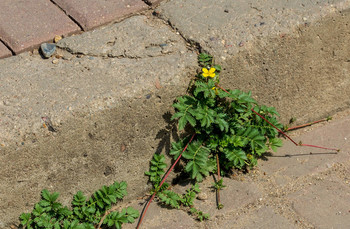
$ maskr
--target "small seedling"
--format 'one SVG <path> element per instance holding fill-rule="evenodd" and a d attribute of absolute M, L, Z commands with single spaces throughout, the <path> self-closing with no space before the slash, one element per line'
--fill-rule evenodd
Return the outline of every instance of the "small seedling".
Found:
<path fill-rule="evenodd" d="M 210 215 L 206 213 L 202 213 L 204 212 L 198 210 L 195 208 L 191 208 L 190 211 L 191 214 L 195 216 L 196 216 L 197 219 L 202 222 L 204 220 L 208 220 L 210 216 Z"/>

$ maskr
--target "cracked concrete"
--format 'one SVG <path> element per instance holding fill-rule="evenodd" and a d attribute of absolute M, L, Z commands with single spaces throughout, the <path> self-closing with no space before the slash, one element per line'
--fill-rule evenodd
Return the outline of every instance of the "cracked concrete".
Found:
<path fill-rule="evenodd" d="M 62 40 L 57 44 L 57 46 L 70 52 L 73 54 L 80 54 L 92 56 L 103 57 L 134 58 L 138 58 L 155 57 L 173 53 L 184 53 L 187 51 L 183 41 L 180 36 L 171 31 L 167 25 L 166 26 L 162 20 L 150 20 L 145 16 L 136 16 L 122 22 L 89 32 L 85 33 L 78 37 L 73 36 Z"/>
<path fill-rule="evenodd" d="M 24 54 L 1 61 L 0 69 L 2 78 L 1 90 L 3 94 L 1 98 L 2 116 L 0 124 L 3 130 L 0 135 L 1 143 L 7 145 L 9 140 L 36 131 L 41 127 L 40 117 L 49 115 L 58 126 L 63 117 L 70 114 L 77 108 L 89 112 L 116 107 L 120 98 L 131 98 L 142 93 L 149 93 L 153 88 L 162 87 L 181 85 L 181 87 L 186 85 L 184 76 L 196 63 L 196 55 L 186 50 L 186 44 L 160 20 L 155 20 L 151 22 L 144 16 L 137 16 L 120 23 L 82 34 L 64 39 L 57 46 L 68 50 L 72 53 L 58 51 L 61 58 L 50 60 L 44 60 L 37 55 Z M 115 43 L 111 47 L 110 42 Z M 134 37 L 132 40 L 127 37 Z"/>
<path fill-rule="evenodd" d="M 0 185 L 0 225 L 8 225 L 16 221 L 21 212 L 27 211 L 36 201 L 41 190 L 47 188 L 61 192 L 64 203 L 68 203 L 71 194 L 81 189 L 88 194 L 104 185 L 114 181 L 128 180 L 129 199 L 141 195 L 148 189 L 147 178 L 143 175 L 154 152 L 168 151 L 173 132 L 170 122 L 171 104 L 176 96 L 184 93 L 190 80 L 188 76 L 194 74 L 197 67 L 197 55 L 186 48 L 186 43 L 168 26 L 156 18 L 150 19 L 145 16 L 136 16 L 116 24 L 62 40 L 59 44 L 60 48 L 52 59 L 42 59 L 38 53 L 26 53 L 6 59 L 0 60 L 0 130 L 0 176 L 4 178 Z M 43 126 L 42 117 L 50 117 L 57 132 L 51 132 Z"/>
<path fill-rule="evenodd" d="M 127 201 L 146 193 L 149 188 L 144 172 L 148 168 L 149 160 L 154 153 L 168 152 L 172 139 L 178 139 L 178 134 L 174 123 L 170 121 L 173 100 L 178 95 L 184 94 L 190 80 L 197 68 L 197 51 L 203 50 L 210 51 L 223 66 L 221 81 L 225 87 L 252 90 L 255 97 L 267 105 L 274 105 L 282 115 L 281 121 L 287 122 L 291 116 L 296 116 L 300 122 L 323 117 L 349 107 L 350 82 L 347 74 L 350 70 L 348 58 L 349 12 L 340 11 L 350 6 L 348 1 L 269 1 L 221 1 L 170 0 L 155 8 L 154 15 L 133 16 L 121 22 L 61 40 L 58 44 L 58 51 L 52 59 L 42 59 L 37 51 L 26 53 L 0 61 L 0 177 L 0 229 L 18 223 L 18 214 L 30 211 L 39 198 L 40 191 L 45 188 L 60 192 L 62 204 L 68 204 L 72 195 L 81 189 L 88 195 L 98 188 L 116 181 L 126 180 L 129 184 Z M 212 181 L 207 180 L 202 187 L 208 195 L 208 201 L 197 203 L 214 215 L 213 219 L 201 225 L 185 214 L 153 207 L 154 218 L 145 220 L 145 227 L 194 228 L 256 227 L 266 222 L 266 228 L 276 224 L 291 228 L 308 228 L 318 225 L 314 217 L 303 212 L 303 201 L 296 193 L 301 190 L 305 191 L 304 200 L 313 201 L 312 196 L 317 195 L 326 198 L 329 194 L 306 186 L 319 176 L 325 179 L 329 173 L 335 176 L 334 184 L 342 188 L 341 198 L 345 198 L 346 186 L 342 182 L 348 182 L 349 160 L 347 137 L 347 119 L 338 128 L 324 129 L 315 136 L 301 136 L 309 140 L 317 139 L 328 144 L 337 142 L 346 148 L 344 152 L 314 158 L 309 155 L 290 158 L 272 157 L 260 169 L 246 176 L 240 176 L 228 181 L 227 196 L 223 197 L 230 207 L 218 212 L 214 209 L 215 195 L 209 191 Z M 51 132 L 43 126 L 42 116 L 50 117 L 57 132 Z M 342 213 L 338 218 L 344 225 L 348 224 L 348 213 L 344 212 L 347 205 L 340 204 Z M 325 137 L 331 129 L 334 139 L 318 138 L 319 134 Z M 329 187 L 328 183 L 317 180 L 317 187 Z M 273 222 L 258 220 L 272 215 Z M 134 200 L 131 204 L 140 209 L 140 201 Z M 326 201 L 322 207 L 334 210 Z M 286 143 L 288 154 L 294 150 Z M 319 217 L 327 215 L 325 210 Z"/>

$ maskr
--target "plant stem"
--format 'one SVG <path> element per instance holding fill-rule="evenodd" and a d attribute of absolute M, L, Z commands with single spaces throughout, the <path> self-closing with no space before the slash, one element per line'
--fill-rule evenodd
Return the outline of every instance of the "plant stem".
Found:
<path fill-rule="evenodd" d="M 218 179 L 218 183 L 221 179 L 220 174 L 220 169 L 219 158 L 218 153 L 216 153 L 217 169 Z M 219 210 L 221 205 L 220 196 L 220 188 L 219 188 L 215 191 L 217 191 L 217 206 Z"/>
<path fill-rule="evenodd" d="M 115 206 L 113 207 L 109 210 L 107 210 L 101 219 L 96 229 L 100 229 L 103 222 L 107 215 L 108 215 L 112 212 L 116 210 L 117 210 L 117 208 L 119 207 Z"/>
<path fill-rule="evenodd" d="M 310 126 L 314 124 L 322 122 L 327 121 L 330 119 L 326 118 L 324 119 L 323 119 L 316 121 L 301 125 L 293 127 L 287 129 L 286 132 L 289 131 L 301 128 L 308 126 Z"/>
<path fill-rule="evenodd" d="M 269 124 L 273 127 L 279 132 L 291 141 L 297 146 L 299 146 L 299 144 L 297 143 L 291 138 L 281 130 L 275 126 L 260 114 L 257 112 L 252 108 L 251 107 L 251 111 L 252 111 L 267 122 Z"/>
<path fill-rule="evenodd" d="M 191 143 L 195 136 L 195 134 L 193 134 L 191 138 L 178 157 L 171 167 L 165 175 L 159 185 L 158 189 L 159 191 L 161 187 L 170 173 L 173 169 L 180 159 L 182 155 L 182 154 L 187 148 L 190 143 Z M 141 225 L 143 219 L 147 211 L 149 206 L 153 200 L 157 192 L 157 190 L 155 190 L 155 191 L 150 199 L 147 204 L 144 211 L 142 212 L 141 217 L 138 223 L 137 228 L 138 229 Z"/>
<path fill-rule="evenodd" d="M 340 149 L 330 148 L 318 146 L 305 144 L 299 144 L 297 143 L 291 138 L 281 130 L 275 126 L 260 114 L 257 112 L 252 108 L 251 107 L 251 111 L 252 111 L 267 122 L 269 124 L 273 127 L 279 132 L 287 138 L 297 146 L 304 146 L 318 148 L 330 150 L 334 150 L 338 152 L 340 151 Z M 230 93 L 219 85 L 217 84 L 216 84 L 217 88 L 218 87 L 227 93 Z"/>

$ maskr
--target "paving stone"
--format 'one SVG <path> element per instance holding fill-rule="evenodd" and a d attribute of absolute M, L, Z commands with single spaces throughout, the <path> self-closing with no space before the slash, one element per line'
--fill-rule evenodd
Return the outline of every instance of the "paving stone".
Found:
<path fill-rule="evenodd" d="M 11 51 L 1 42 L 0 43 L 0 58 L 3 58 L 8 57 L 12 55 Z"/>
<path fill-rule="evenodd" d="M 282 216 L 274 212 L 272 208 L 267 206 L 263 206 L 255 210 L 246 214 L 241 215 L 238 217 L 231 216 L 224 219 L 214 221 L 209 223 L 209 228 L 217 229 L 226 228 L 238 228 L 243 229 L 260 228 L 265 229 L 265 228 L 288 229 L 294 229 L 299 228 L 288 220 Z"/>
<path fill-rule="evenodd" d="M 148 8 L 148 6 L 141 0 L 134 0 L 112 1 L 106 1 L 84 0 L 53 0 L 56 4 L 62 8 L 65 12 L 76 20 L 84 30 L 88 30 L 95 27 L 108 23 L 112 21 L 118 20 L 130 15 L 137 13 Z"/>
<path fill-rule="evenodd" d="M 346 161 L 350 160 L 350 124 L 349 126 L 350 116 L 349 116 L 342 119 L 317 128 L 293 139 L 297 142 L 302 141 L 302 143 L 334 148 L 341 148 L 340 152 L 309 147 L 298 147 L 289 141 L 285 140 L 283 147 L 279 148 L 277 153 L 273 153 L 273 155 L 268 157 L 268 161 L 261 161 L 260 165 L 260 169 L 268 175 L 274 175 L 277 183 L 282 184 L 287 183 L 295 178 L 309 175 L 324 171 L 331 167 L 334 163 Z"/>
<path fill-rule="evenodd" d="M 55 35 L 68 35 L 80 31 L 80 28 L 56 6 L 48 0 L 30 0 L 26 1 L 16 0 L 2 0 L 0 3 L 0 35 L 5 43 L 17 54 L 21 52 L 38 46 L 43 42 L 52 41 Z"/>
<path fill-rule="evenodd" d="M 309 187 L 291 194 L 287 197 L 292 201 L 294 210 L 301 216 L 305 218 L 317 228 L 323 229 L 334 228 L 350 228 L 350 185 L 340 180 L 333 176 L 332 176 L 325 180 L 320 180 L 309 184 Z"/>
<path fill-rule="evenodd" d="M 228 178 L 223 178 L 225 187 L 220 193 L 221 203 L 225 206 L 219 210 L 216 208 L 217 204 L 216 199 L 216 192 L 213 191 L 212 187 L 213 181 L 212 177 L 209 177 L 200 184 L 201 193 L 205 193 L 207 195 L 207 199 L 203 200 L 196 199 L 194 202 L 195 207 L 205 213 L 209 213 L 212 218 L 219 217 L 226 214 L 237 210 L 247 205 L 256 201 L 263 196 L 262 190 L 253 182 L 249 181 L 240 181 Z M 185 193 L 185 191 L 191 187 L 191 183 L 186 185 L 182 184 L 174 187 L 174 191 L 178 193 Z"/>

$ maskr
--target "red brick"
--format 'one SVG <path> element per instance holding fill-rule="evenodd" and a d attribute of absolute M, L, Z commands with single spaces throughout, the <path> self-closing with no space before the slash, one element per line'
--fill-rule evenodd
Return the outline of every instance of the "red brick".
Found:
<path fill-rule="evenodd" d="M 42 43 L 52 40 L 55 35 L 68 35 L 81 30 L 78 26 L 54 4 L 48 0 L 0 0 L 0 36 L 5 43 L 16 53 L 18 53 L 38 46 Z"/>
<path fill-rule="evenodd" d="M 95 27 L 123 18 L 127 16 L 141 11 L 148 8 L 147 4 L 140 0 L 120 0 L 116 1 L 108 0 L 103 1 L 89 0 L 52 0 L 65 11 L 67 15 L 69 15 L 77 21 L 84 30 L 88 30 Z"/>
<path fill-rule="evenodd" d="M 3 58 L 8 57 L 12 55 L 11 51 L 1 42 L 0 43 L 0 58 Z"/>

